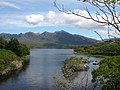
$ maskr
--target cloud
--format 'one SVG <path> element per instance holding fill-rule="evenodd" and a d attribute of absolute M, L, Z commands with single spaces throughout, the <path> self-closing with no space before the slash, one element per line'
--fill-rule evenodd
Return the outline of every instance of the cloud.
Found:
<path fill-rule="evenodd" d="M 57 15 L 57 13 L 53 11 L 49 11 L 45 16 L 45 18 L 46 18 L 44 22 L 46 22 L 46 24 L 53 25 L 58 25 L 65 24 L 65 21 L 63 16 L 62 13 L 58 13 Z"/>
<path fill-rule="evenodd" d="M 49 11 L 47 15 L 48 20 L 49 19 L 53 19 L 56 18 L 56 13 L 53 11 Z"/>
<path fill-rule="evenodd" d="M 49 11 L 49 12 L 41 14 L 40 13 L 36 14 L 28 14 L 30 15 L 23 14 L 19 15 L 21 14 L 10 14 L 12 15 L 8 14 L 9 15 L 5 14 L 0 14 L 1 15 L 0 18 L 0 22 L 4 22 L 0 24 L 0 26 L 6 27 L 4 26 L 10 27 L 8 26 L 13 27 L 23 27 L 21 28 L 26 27 L 24 28 L 30 27 L 28 28 L 32 27 L 47 26 L 51 26 L 66 25 L 71 25 L 77 27 L 81 29 L 100 29 L 104 30 L 102 29 L 104 28 L 105 31 L 105 28 L 103 27 L 99 25 L 99 24 L 92 21 L 93 20 L 88 20 L 78 16 L 72 14 L 68 14 L 62 13 L 61 12 L 57 13 L 53 11 Z M 86 12 L 85 11 L 81 11 L 82 14 L 83 12 L 84 16 Z"/>
<path fill-rule="evenodd" d="M 20 7 L 14 4 L 9 2 L 1 1 L 0 4 L 0 6 L 5 7 L 9 7 L 17 9 L 22 9 Z"/>
<path fill-rule="evenodd" d="M 49 11 L 48 13 L 44 15 L 40 14 L 33 14 L 25 16 L 25 20 L 30 24 L 32 24 L 38 26 L 47 25 L 45 26 L 56 25 L 72 25 L 79 28 L 90 29 L 96 29 L 101 28 L 99 29 L 104 28 L 97 23 L 91 20 L 86 19 L 72 14 L 61 13 L 57 13 L 53 11 Z M 82 15 L 86 15 L 87 17 L 87 12 L 83 10 L 82 12 L 82 10 L 80 11 Z"/>
<path fill-rule="evenodd" d="M 98 28 L 102 28 L 99 24 L 91 20 L 86 19 L 72 14 L 65 14 L 64 12 L 63 16 L 65 20 L 66 24 L 70 24 L 76 26 L 80 28 L 90 29 L 94 29 L 93 28 L 95 29 Z M 81 14 L 86 16 L 88 15 L 84 12 L 86 11 L 80 11 L 83 13 Z"/>
<path fill-rule="evenodd" d="M 0 23 L 0 27 L 3 28 L 8 28 L 6 29 L 13 28 L 17 28 L 15 29 L 20 28 L 30 27 L 32 26 L 28 25 L 29 24 L 25 22 L 24 19 L 24 15 L 14 14 L 0 14 L 0 22 L 3 22 L 1 23 Z"/>
<path fill-rule="evenodd" d="M 30 14 L 32 15 L 27 15 L 25 18 L 25 19 L 29 24 L 33 24 L 34 25 L 39 24 L 39 23 L 44 21 L 44 16 L 39 14 L 34 15 L 36 14 Z"/>

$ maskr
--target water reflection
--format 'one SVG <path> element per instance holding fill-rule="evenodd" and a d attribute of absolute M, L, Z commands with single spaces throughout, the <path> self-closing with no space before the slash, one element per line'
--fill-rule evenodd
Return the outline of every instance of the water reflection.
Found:
<path fill-rule="evenodd" d="M 1 84 L 8 82 L 6 81 L 10 79 L 13 80 L 17 80 L 19 75 L 22 73 L 26 72 L 27 69 L 29 65 L 29 61 L 27 62 L 26 62 L 23 68 L 16 70 L 18 71 L 13 71 L 4 76 L 5 77 L 0 78 L 0 85 L 3 85 Z"/>
<path fill-rule="evenodd" d="M 75 55 L 73 50 L 71 49 L 34 49 L 32 50 L 31 51 L 30 60 L 30 64 L 23 70 L 19 72 L 17 72 L 8 77 L 8 78 L 1 80 L 0 89 L 1 90 L 52 90 L 50 89 L 55 90 L 55 88 L 53 86 L 54 83 L 52 79 L 56 72 L 58 72 L 63 65 L 64 64 L 64 60 L 69 57 L 73 57 L 78 56 L 80 55 Z M 93 58 L 93 60 L 95 59 L 96 61 L 96 58 L 92 57 L 90 57 L 91 61 Z M 87 58 L 86 56 L 82 56 L 82 57 Z"/>
<path fill-rule="evenodd" d="M 100 87 L 98 87 L 94 88 L 94 85 L 91 80 L 92 80 L 92 76 L 91 72 L 95 69 L 96 69 L 100 66 L 98 65 L 94 65 L 93 63 L 94 61 L 99 62 L 100 62 L 101 58 L 94 57 L 90 57 L 90 55 L 88 59 L 88 56 L 82 55 L 78 55 L 74 57 L 82 57 L 83 59 L 87 59 L 91 60 L 91 62 L 86 64 L 90 67 L 89 68 L 87 71 L 83 71 L 75 73 L 74 77 L 71 79 L 63 77 L 64 75 L 57 74 L 54 78 L 55 78 L 55 86 L 58 86 L 55 88 L 62 90 L 101 90 Z"/>

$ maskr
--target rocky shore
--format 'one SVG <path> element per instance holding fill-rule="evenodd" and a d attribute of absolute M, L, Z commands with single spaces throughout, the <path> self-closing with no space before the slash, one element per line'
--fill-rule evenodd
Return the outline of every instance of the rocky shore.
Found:
<path fill-rule="evenodd" d="M 65 60 L 65 64 L 62 68 L 62 71 L 65 78 L 70 78 L 74 77 L 75 73 L 82 71 L 87 71 L 89 69 L 89 65 L 88 67 L 86 63 L 92 62 L 91 61 L 86 59 L 74 57 L 70 57 L 72 58 L 69 58 Z"/>
<path fill-rule="evenodd" d="M 19 69 L 22 69 L 24 66 L 25 65 L 30 61 L 28 60 L 20 60 L 18 61 L 17 59 L 16 61 L 12 61 L 10 65 L 6 68 L 5 69 L 0 71 L 0 78 L 9 74 L 10 73 Z"/>

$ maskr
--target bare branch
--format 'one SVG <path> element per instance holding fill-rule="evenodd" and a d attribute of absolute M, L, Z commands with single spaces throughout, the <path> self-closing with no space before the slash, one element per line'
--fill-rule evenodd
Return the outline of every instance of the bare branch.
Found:
<path fill-rule="evenodd" d="M 117 3 L 120 3 L 120 1 L 118 0 L 113 1 L 109 0 L 78 0 L 76 1 L 80 1 L 88 3 L 96 8 L 97 10 L 94 16 L 92 13 L 87 9 L 89 8 L 84 8 L 84 9 L 87 13 L 87 15 L 86 16 L 81 13 L 80 12 L 80 11 L 75 12 L 74 10 L 66 9 L 62 6 L 64 8 L 59 8 L 57 4 L 56 5 L 56 0 L 55 0 L 54 5 L 60 12 L 65 12 L 63 13 L 71 14 L 82 17 L 86 19 L 93 20 L 93 21 L 98 23 L 102 25 L 100 26 L 108 26 L 108 35 L 109 39 L 111 35 L 110 34 L 110 30 L 109 32 L 110 28 L 112 29 L 116 29 L 114 30 L 120 32 L 120 13 L 118 13 L 117 9 L 116 9 L 119 4 Z M 99 33 L 97 32 L 96 32 L 100 37 L 102 40 L 103 40 Z"/>
<path fill-rule="evenodd" d="M 104 40 L 100 34 L 96 31 L 93 31 L 97 34 L 98 34 L 102 41 L 104 41 Z"/>

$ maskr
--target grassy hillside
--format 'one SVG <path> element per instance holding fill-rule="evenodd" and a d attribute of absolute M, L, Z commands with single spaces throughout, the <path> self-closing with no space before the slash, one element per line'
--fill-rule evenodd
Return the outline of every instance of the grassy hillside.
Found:
<path fill-rule="evenodd" d="M 20 59 L 16 54 L 9 50 L 1 49 L 0 50 L 0 70 L 4 70 L 5 68 L 11 66 L 9 67 L 13 67 L 15 66 L 11 63 L 14 61 L 20 60 Z"/>
<path fill-rule="evenodd" d="M 108 43 L 105 42 L 103 43 L 98 43 L 94 45 L 87 46 L 83 46 L 77 47 L 75 49 L 76 52 L 81 53 L 95 55 L 104 55 L 107 56 L 105 55 L 109 56 L 116 55 L 120 55 L 120 44 L 119 43 L 107 42 Z"/>

